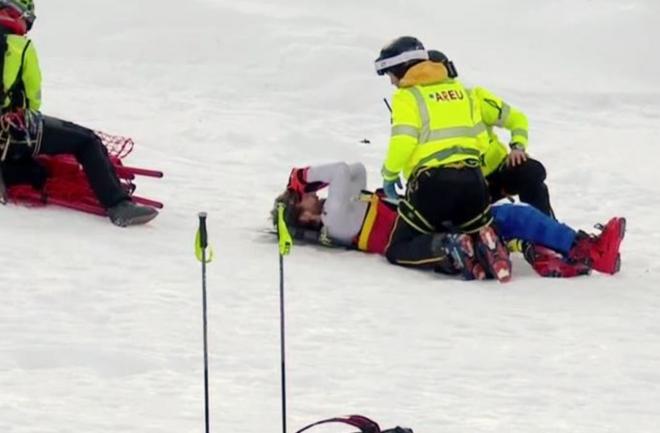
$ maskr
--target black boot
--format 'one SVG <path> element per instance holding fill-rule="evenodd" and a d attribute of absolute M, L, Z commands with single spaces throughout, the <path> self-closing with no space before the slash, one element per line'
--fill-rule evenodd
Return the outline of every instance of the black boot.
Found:
<path fill-rule="evenodd" d="M 107 210 L 108 215 L 112 223 L 121 227 L 144 224 L 153 219 L 158 215 L 158 211 L 150 207 L 138 205 L 129 200 L 125 200 Z"/>

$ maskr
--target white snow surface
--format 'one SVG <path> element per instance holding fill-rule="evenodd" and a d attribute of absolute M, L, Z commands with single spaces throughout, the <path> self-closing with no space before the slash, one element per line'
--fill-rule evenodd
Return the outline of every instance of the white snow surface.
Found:
<path fill-rule="evenodd" d="M 138 192 L 167 204 L 159 218 L 145 227 L 118 229 L 102 218 L 52 207 L 33 209 L 12 205 L 0 209 L 0 433 L 55 432 L 198 432 L 203 430 L 203 374 L 200 264 L 193 257 L 193 239 L 199 210 L 209 211 L 209 231 L 216 258 L 208 267 L 211 422 L 213 432 L 281 432 L 278 252 L 273 240 L 264 233 L 273 199 L 283 186 L 291 166 L 345 160 L 367 163 L 371 188 L 379 185 L 378 171 L 386 150 L 389 124 L 382 98 L 392 93 L 386 78 L 375 75 L 372 63 L 382 45 L 399 35 L 412 34 L 453 58 L 465 82 L 486 86 L 529 114 L 532 154 L 546 163 L 554 208 L 563 221 L 585 229 L 616 214 L 629 219 L 621 274 L 565 280 L 541 279 L 517 258 L 512 283 L 465 282 L 388 265 L 383 258 L 354 252 L 298 246 L 285 259 L 288 432 L 325 417 L 351 413 L 368 415 L 387 427 L 404 424 L 419 433 L 462 432 L 660 432 L 660 239 L 659 230 L 660 63 L 656 45 L 660 37 L 660 3 L 655 0 L 517 0 L 438 2 L 415 0 L 240 0 L 172 1 L 51 0 L 37 2 L 38 19 L 32 37 L 39 50 L 44 74 L 44 112 L 112 133 L 132 136 L 138 145 L 126 163 L 164 170 L 164 180 L 140 179 Z M 351 431 L 337 426 L 324 431 Z"/>

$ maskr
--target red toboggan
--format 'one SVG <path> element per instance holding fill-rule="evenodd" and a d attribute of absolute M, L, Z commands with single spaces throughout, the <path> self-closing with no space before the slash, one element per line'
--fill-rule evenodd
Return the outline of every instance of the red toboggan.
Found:
<path fill-rule="evenodd" d="M 57 205 L 97 215 L 106 215 L 106 210 L 97 200 L 80 165 L 75 159 L 73 155 L 64 155 L 50 156 L 40 155 L 35 158 L 45 167 L 48 177 L 43 190 L 37 190 L 29 185 L 15 185 L 8 188 L 8 196 L 13 202 L 30 206 L 44 206 L 50 204 Z M 159 209 L 163 207 L 163 203 L 135 195 L 136 186 L 135 181 L 136 176 L 143 176 L 160 178 L 164 175 L 161 171 L 125 166 L 122 161 L 133 150 L 134 144 L 132 139 L 125 137 L 110 135 L 99 131 L 95 131 L 108 150 L 109 156 L 122 186 L 135 203 Z"/>

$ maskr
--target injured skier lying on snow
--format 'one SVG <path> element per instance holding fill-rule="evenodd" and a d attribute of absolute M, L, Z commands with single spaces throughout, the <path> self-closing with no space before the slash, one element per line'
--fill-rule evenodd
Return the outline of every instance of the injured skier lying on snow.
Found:
<path fill-rule="evenodd" d="M 424 267 L 445 274 L 460 274 L 466 279 L 482 279 L 491 277 L 473 238 L 477 235 L 440 230 L 431 233 L 419 231 L 408 245 L 415 250 L 415 255 L 427 258 L 415 263 L 399 263 L 388 254 L 388 241 L 398 218 L 406 218 L 406 202 L 402 199 L 398 204 L 386 198 L 381 191 L 372 192 L 366 191 L 366 170 L 362 163 L 335 163 L 292 169 L 286 190 L 276 198 L 272 215 L 273 223 L 277 223 L 277 205 L 285 205 L 284 219 L 294 239 L 326 246 L 342 247 L 385 255 L 390 262 L 404 266 Z M 592 269 L 604 273 L 613 274 L 619 271 L 621 262 L 619 248 L 625 233 L 626 218 L 614 217 L 605 225 L 596 225 L 600 234 L 590 234 L 572 228 L 551 218 L 532 207 L 524 204 L 498 203 L 491 207 L 494 227 L 511 251 L 520 252 L 539 275 L 547 277 L 570 277 L 589 274 Z M 327 187 L 327 198 L 320 198 L 316 192 Z"/>

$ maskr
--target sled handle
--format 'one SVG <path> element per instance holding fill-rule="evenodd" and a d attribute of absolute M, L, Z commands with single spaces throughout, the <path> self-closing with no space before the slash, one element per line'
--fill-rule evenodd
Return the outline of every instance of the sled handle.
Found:
<path fill-rule="evenodd" d="M 374 421 L 366 417 L 359 415 L 352 415 L 345 417 L 338 417 L 326 419 L 308 425 L 297 431 L 296 433 L 301 433 L 317 425 L 328 423 L 344 423 L 359 428 L 362 433 L 380 433 L 381 431 L 379 425 Z"/>

